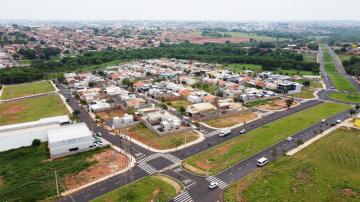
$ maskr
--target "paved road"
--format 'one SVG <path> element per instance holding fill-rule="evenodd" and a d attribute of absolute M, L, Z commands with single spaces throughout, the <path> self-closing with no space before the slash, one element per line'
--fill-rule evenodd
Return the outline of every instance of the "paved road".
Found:
<path fill-rule="evenodd" d="M 320 65 L 320 70 L 323 80 L 324 84 L 325 82 L 326 89 L 330 90 L 334 86 L 331 81 L 326 71 L 325 70 L 323 56 L 323 52 L 320 46 L 319 45 L 319 50 L 317 58 L 318 62 Z"/>

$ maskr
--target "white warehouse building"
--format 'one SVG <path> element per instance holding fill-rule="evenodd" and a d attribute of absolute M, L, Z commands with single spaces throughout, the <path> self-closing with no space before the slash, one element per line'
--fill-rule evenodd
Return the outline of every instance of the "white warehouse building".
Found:
<path fill-rule="evenodd" d="M 65 126 L 60 128 L 50 129 L 47 131 L 48 135 L 48 146 L 50 153 L 51 158 L 57 158 L 73 154 L 75 153 L 89 150 L 93 148 L 93 139 L 92 132 L 88 128 L 85 123 L 79 123 L 71 125 Z"/>

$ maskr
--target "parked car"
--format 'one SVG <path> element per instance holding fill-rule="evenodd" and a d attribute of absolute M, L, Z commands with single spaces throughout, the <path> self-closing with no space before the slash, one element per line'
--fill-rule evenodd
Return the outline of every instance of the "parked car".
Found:
<path fill-rule="evenodd" d="M 210 189 L 214 189 L 214 188 L 218 187 L 218 183 L 213 181 L 213 182 L 210 183 L 209 186 Z"/>
<path fill-rule="evenodd" d="M 337 119 L 336 123 L 338 124 L 342 122 L 340 119 Z"/>
<path fill-rule="evenodd" d="M 231 128 L 224 128 L 220 130 L 219 135 L 221 137 L 223 137 L 231 133 Z"/>
<path fill-rule="evenodd" d="M 259 159 L 258 158 L 257 165 L 257 166 L 261 167 L 267 164 L 268 163 L 268 159 L 264 157 L 263 157 Z"/>
<path fill-rule="evenodd" d="M 241 131 L 240 129 L 240 134 L 242 134 L 246 133 L 246 129 L 242 129 Z"/>
<path fill-rule="evenodd" d="M 293 139 L 293 137 L 290 136 L 285 139 L 289 142 L 291 142 Z"/>
<path fill-rule="evenodd" d="M 321 122 L 322 123 L 326 123 L 326 119 L 322 119 Z"/>

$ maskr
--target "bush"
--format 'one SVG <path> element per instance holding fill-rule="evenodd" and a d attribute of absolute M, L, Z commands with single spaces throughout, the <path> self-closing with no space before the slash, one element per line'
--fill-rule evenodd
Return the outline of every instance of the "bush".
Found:
<path fill-rule="evenodd" d="M 41 141 L 39 139 L 35 139 L 32 141 L 32 145 L 33 147 L 37 147 L 41 145 Z"/>

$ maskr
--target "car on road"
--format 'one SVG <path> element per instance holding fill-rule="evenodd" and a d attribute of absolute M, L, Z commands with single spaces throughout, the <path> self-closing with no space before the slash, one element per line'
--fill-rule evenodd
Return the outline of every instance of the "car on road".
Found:
<path fill-rule="evenodd" d="M 210 189 L 216 189 L 214 188 L 218 187 L 218 183 L 213 181 L 213 182 L 210 183 L 209 186 Z"/>
<path fill-rule="evenodd" d="M 336 123 L 338 124 L 342 122 L 340 119 L 337 119 Z"/>
<path fill-rule="evenodd" d="M 326 123 L 326 119 L 322 119 L 321 122 L 322 123 Z"/>
<path fill-rule="evenodd" d="M 96 134 L 98 137 L 102 137 L 102 133 L 101 132 L 97 132 Z"/>
<path fill-rule="evenodd" d="M 243 134 L 247 132 L 246 129 L 242 129 L 241 131 L 240 129 L 240 134 Z"/>
<path fill-rule="evenodd" d="M 261 167 L 265 165 L 269 162 L 267 158 L 263 157 L 257 160 L 257 166 Z"/>
<path fill-rule="evenodd" d="M 293 137 L 290 136 L 285 139 L 289 142 L 291 142 L 293 139 Z"/>
<path fill-rule="evenodd" d="M 223 137 L 231 133 L 231 128 L 224 128 L 222 129 L 221 129 L 219 133 L 219 137 Z"/>
<path fill-rule="evenodd" d="M 331 89 L 335 89 L 334 85 L 333 87 L 332 85 Z"/>

